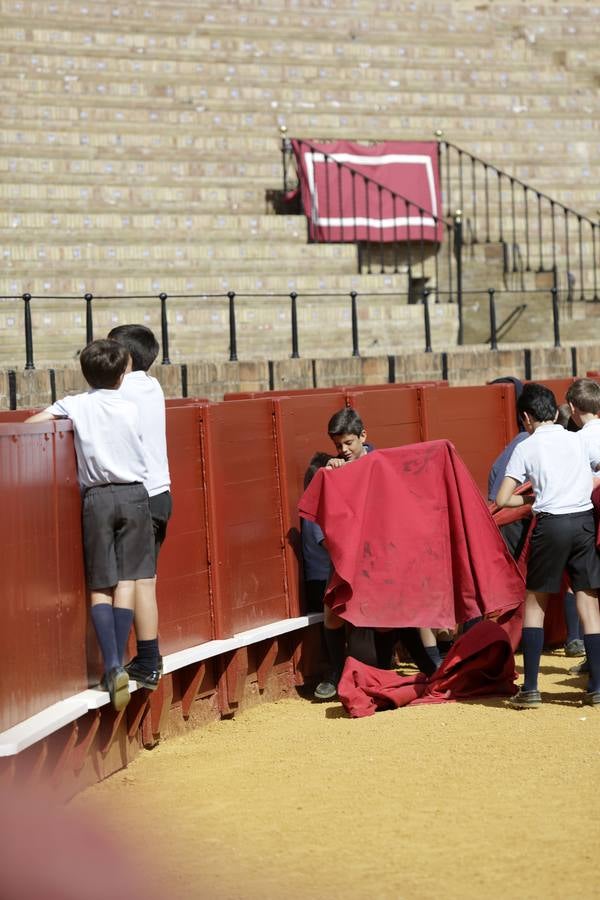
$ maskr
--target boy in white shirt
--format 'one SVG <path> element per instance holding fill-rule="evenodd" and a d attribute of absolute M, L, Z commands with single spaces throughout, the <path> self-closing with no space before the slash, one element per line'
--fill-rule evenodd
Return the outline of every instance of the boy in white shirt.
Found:
<path fill-rule="evenodd" d="M 527 568 L 525 614 L 522 641 L 524 664 L 524 685 L 508 703 L 518 709 L 540 707 L 541 701 L 537 681 L 543 642 L 544 616 L 549 594 L 559 592 L 565 567 L 576 596 L 577 608 L 584 629 L 584 641 L 590 669 L 590 685 L 583 702 L 600 708 L 600 612 L 597 592 L 600 587 L 600 560 L 595 543 L 595 526 L 591 499 L 592 483 L 590 456 L 578 433 L 570 432 L 555 424 L 557 409 L 555 397 L 549 389 L 539 384 L 527 384 L 518 400 L 517 408 L 530 437 L 516 447 L 508 463 L 505 475 L 496 497 L 497 506 L 514 507 L 532 502 L 537 521 L 531 540 L 531 550 Z M 527 480 L 531 481 L 535 497 L 513 494 L 515 488 Z"/>
<path fill-rule="evenodd" d="M 129 677 L 123 666 L 123 656 L 136 602 L 144 599 L 144 592 L 153 582 L 155 564 L 152 546 L 152 527 L 147 492 L 144 486 L 147 472 L 136 406 L 121 396 L 118 390 L 129 362 L 128 351 L 115 341 L 99 340 L 86 345 L 80 356 L 81 369 L 91 389 L 85 393 L 66 397 L 25 421 L 40 422 L 69 417 L 73 424 L 79 483 L 83 494 L 82 519 L 86 579 L 91 599 L 91 616 L 103 657 L 105 674 L 103 680 L 116 710 L 124 709 L 129 700 Z"/>
<path fill-rule="evenodd" d="M 147 373 L 159 353 L 159 345 L 152 331 L 144 325 L 126 324 L 112 329 L 108 337 L 124 346 L 130 354 L 132 371 L 126 373 L 119 392 L 121 396 L 135 404 L 138 409 L 148 472 L 145 484 L 148 493 L 154 533 L 155 562 L 166 535 L 167 527 L 172 511 L 172 503 L 170 491 L 170 477 L 167 454 L 165 412 L 165 399 L 160 383 Z M 158 632 L 158 609 L 156 597 L 156 581 L 152 590 L 145 593 L 145 600 L 135 606 L 136 655 L 125 667 L 131 677 L 140 685 L 151 690 L 156 690 L 162 671 L 162 658 L 159 651 Z"/>

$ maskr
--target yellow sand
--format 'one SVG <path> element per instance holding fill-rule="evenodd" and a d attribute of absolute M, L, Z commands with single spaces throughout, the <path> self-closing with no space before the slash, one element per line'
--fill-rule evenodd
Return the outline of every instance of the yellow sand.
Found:
<path fill-rule="evenodd" d="M 423 706 L 378 714 L 363 720 L 350 720 L 337 703 L 315 704 L 298 698 L 253 707 L 236 717 L 163 742 L 154 751 L 144 753 L 126 770 L 85 792 L 73 802 L 80 808 L 118 812 L 114 827 L 126 829 L 135 816 L 157 872 L 166 878 L 165 896 L 176 900 L 195 897 L 294 900 L 368 898 L 434 900 L 458 898 L 568 900 L 600 898 L 600 711 L 579 705 L 584 681 L 566 673 L 575 662 L 557 654 L 543 656 L 540 685 L 546 702 L 540 710 L 513 711 L 502 700 Z"/>

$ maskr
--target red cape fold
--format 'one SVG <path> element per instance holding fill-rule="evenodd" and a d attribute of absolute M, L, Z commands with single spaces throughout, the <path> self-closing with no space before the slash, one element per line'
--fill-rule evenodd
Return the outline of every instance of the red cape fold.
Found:
<path fill-rule="evenodd" d="M 363 717 L 371 715 L 380 710 L 397 708 L 404 706 L 498 695 L 511 695 L 516 693 L 514 656 L 510 640 L 504 629 L 495 622 L 482 621 L 458 638 L 440 667 L 429 679 L 421 673 L 404 677 L 393 671 L 382 670 L 364 664 L 351 657 L 347 659 L 338 688 L 338 696 L 352 717 Z"/>
<path fill-rule="evenodd" d="M 519 613 L 524 596 L 524 580 L 507 548 L 472 477 L 449 441 L 434 441 L 374 452 L 340 469 L 319 469 L 299 503 L 300 516 L 317 522 L 323 530 L 334 569 L 325 600 L 336 614 L 357 626 L 388 627 L 424 626 L 446 628 L 481 615 L 497 614 L 498 620 L 508 627 L 515 647 L 519 630 L 514 612 Z"/>

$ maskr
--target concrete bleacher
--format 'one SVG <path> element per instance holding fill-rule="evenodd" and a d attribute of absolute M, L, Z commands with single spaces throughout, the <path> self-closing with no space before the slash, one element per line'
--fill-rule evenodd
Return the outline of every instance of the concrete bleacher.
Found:
<path fill-rule="evenodd" d="M 305 344 L 312 354 L 344 354 L 348 292 L 387 292 L 396 298 L 362 310 L 368 328 L 362 352 L 423 346 L 421 313 L 407 305 L 407 272 L 358 275 L 357 249 L 351 245 L 308 245 L 303 217 L 275 214 L 271 198 L 282 185 L 279 126 L 286 125 L 290 137 L 431 140 L 437 128 L 454 143 L 596 221 L 600 194 L 594 174 L 597 146 L 600 5 L 580 0 L 570 4 L 423 0 L 240 0 L 235 5 L 187 0 L 132 0 L 107 4 L 99 0 L 2 0 L 0 7 L 0 103 L 0 233 L 4 258 L 0 295 L 11 297 L 27 292 L 43 297 L 96 295 L 221 294 L 224 299 L 192 311 L 170 302 L 171 358 L 181 360 L 201 355 L 227 358 L 225 298 L 227 291 L 281 295 L 247 302 L 246 313 L 260 324 L 242 351 L 246 356 L 289 355 L 289 315 L 281 297 L 293 290 L 308 295 L 299 324 L 312 323 Z M 34 300 L 34 326 L 43 327 L 45 338 L 36 340 L 36 362 L 54 362 L 79 350 L 84 308 Z M 23 354 L 19 301 L 5 300 L 0 308 L 0 365 L 21 365 Z M 158 307 L 118 299 L 98 311 L 97 328 L 134 314 L 156 324 Z M 503 286 L 500 269 L 482 258 L 467 283 L 482 288 Z M 456 340 L 453 310 L 437 316 L 445 324 L 433 339 L 447 347 Z M 558 269 L 566 274 L 564 246 L 558 248 Z M 457 198 L 457 170 L 449 177 L 453 198 Z M 523 242 L 523 216 L 516 221 L 516 239 Z M 477 204 L 482 209 L 484 188 L 478 185 Z M 378 319 L 389 325 L 378 332 Z"/>

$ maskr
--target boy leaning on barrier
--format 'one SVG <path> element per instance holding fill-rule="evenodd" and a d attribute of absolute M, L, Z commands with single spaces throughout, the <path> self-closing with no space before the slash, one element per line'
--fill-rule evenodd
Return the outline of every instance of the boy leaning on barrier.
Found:
<path fill-rule="evenodd" d="M 137 407 L 121 396 L 119 389 L 130 360 L 128 351 L 114 340 L 96 340 L 87 345 L 79 355 L 82 372 L 90 387 L 90 391 L 58 400 L 45 410 L 28 418 L 26 422 L 43 422 L 67 417 L 73 424 L 79 484 L 83 495 L 82 520 L 86 580 L 91 600 L 91 616 L 104 662 L 104 682 L 115 710 L 122 710 L 129 701 L 129 676 L 123 666 L 123 657 L 136 603 L 145 602 L 154 585 L 155 565 L 148 494 L 144 485 L 147 473 Z"/>
<path fill-rule="evenodd" d="M 147 467 L 147 476 L 144 483 L 148 493 L 154 536 L 154 551 L 156 564 L 160 549 L 166 537 L 167 527 L 172 511 L 172 501 L 170 491 L 170 475 L 167 455 L 165 401 L 163 390 L 157 379 L 149 375 L 148 371 L 158 355 L 159 346 L 153 332 L 145 326 L 137 324 L 125 324 L 112 329 L 107 337 L 126 347 L 131 357 L 131 370 L 125 374 L 119 392 L 122 397 L 135 404 L 138 410 L 142 438 Z M 162 672 L 162 658 L 160 654 L 158 636 L 158 609 L 156 597 L 156 581 L 153 592 L 147 591 L 135 608 L 136 655 L 125 667 L 131 678 L 141 686 L 150 690 L 157 688 Z"/>
<path fill-rule="evenodd" d="M 590 680 L 584 703 L 600 708 L 600 614 L 597 591 L 600 587 L 600 557 L 596 550 L 595 525 L 591 499 L 592 483 L 591 466 L 596 467 L 600 459 L 594 460 L 578 433 L 569 432 L 556 423 L 557 407 L 554 395 L 546 386 L 533 383 L 525 386 L 516 406 L 530 438 L 516 447 L 507 465 L 505 475 L 496 497 L 497 506 L 514 507 L 533 501 L 531 496 L 514 494 L 515 488 L 526 481 L 531 482 L 534 495 L 533 510 L 537 519 L 531 540 L 531 549 L 527 567 L 525 611 L 522 644 L 524 663 L 524 685 L 508 703 L 518 709 L 540 707 L 541 701 L 537 680 L 544 638 L 543 623 L 549 595 L 559 591 L 564 570 L 567 570 L 576 598 L 578 612 L 583 625 L 584 640 L 590 671 Z"/>

